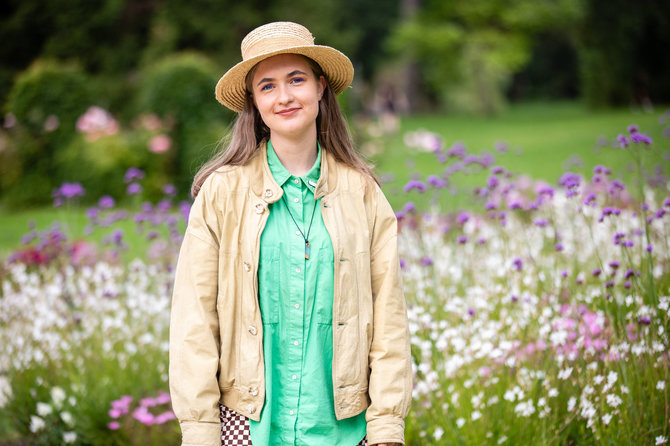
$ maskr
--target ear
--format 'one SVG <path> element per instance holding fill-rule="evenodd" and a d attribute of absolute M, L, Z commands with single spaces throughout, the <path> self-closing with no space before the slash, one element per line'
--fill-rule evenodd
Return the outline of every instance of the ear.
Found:
<path fill-rule="evenodd" d="M 317 85 L 318 83 L 318 100 L 320 101 L 322 98 L 324 92 L 327 85 L 327 83 L 324 76 L 322 75 L 321 75 L 318 80 Z"/>

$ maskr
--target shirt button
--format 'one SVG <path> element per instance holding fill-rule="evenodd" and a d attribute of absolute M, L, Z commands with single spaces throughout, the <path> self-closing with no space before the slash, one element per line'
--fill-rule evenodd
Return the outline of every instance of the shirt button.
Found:
<path fill-rule="evenodd" d="M 294 415 L 294 411 L 292 410 L 289 411 L 290 415 Z"/>
<path fill-rule="evenodd" d="M 295 375 L 292 375 L 292 379 L 295 380 L 297 379 L 297 375 L 293 374 Z"/>
<path fill-rule="evenodd" d="M 250 414 L 253 414 L 255 412 L 255 408 L 253 406 L 249 405 L 247 409 Z"/>
<path fill-rule="evenodd" d="M 297 177 L 295 180 L 294 178 L 294 183 L 297 184 L 301 183 L 300 182 L 300 181 Z"/>
<path fill-rule="evenodd" d="M 245 271 L 248 272 L 251 270 L 251 267 L 249 263 L 248 262 L 244 262 L 243 266 Z"/>
<path fill-rule="evenodd" d="M 296 273 L 300 273 L 301 271 L 301 269 L 300 268 L 296 268 Z"/>
<path fill-rule="evenodd" d="M 301 236 L 301 232 L 299 230 L 295 230 L 297 231 L 295 232 L 297 236 Z"/>
<path fill-rule="evenodd" d="M 294 202 L 297 203 L 301 200 L 298 198 L 294 198 Z"/>
<path fill-rule="evenodd" d="M 270 197 L 273 195 L 273 191 L 270 189 L 266 189 L 265 192 L 265 196 L 269 198 Z"/>
<path fill-rule="evenodd" d="M 250 388 L 249 391 L 250 395 L 255 396 L 258 394 L 258 390 L 254 387 Z"/>
<path fill-rule="evenodd" d="M 293 342 L 295 346 L 298 346 L 299 344 L 299 340 L 298 342 L 297 340 Z"/>
<path fill-rule="evenodd" d="M 265 209 L 263 205 L 263 204 L 258 203 L 255 207 L 255 211 L 257 214 L 261 214 L 263 213 Z"/>
<path fill-rule="evenodd" d="M 249 326 L 248 330 L 251 335 L 255 335 L 257 334 L 257 330 L 255 326 Z"/>
<path fill-rule="evenodd" d="M 300 305 L 299 304 L 295 304 L 295 308 L 298 309 L 300 308 Z"/>

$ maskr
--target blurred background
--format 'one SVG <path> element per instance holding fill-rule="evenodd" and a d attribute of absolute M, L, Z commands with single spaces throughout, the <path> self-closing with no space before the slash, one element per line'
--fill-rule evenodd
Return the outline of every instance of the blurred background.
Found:
<path fill-rule="evenodd" d="M 398 129 L 398 117 L 408 117 L 413 127 L 427 126 L 425 121 L 411 121 L 412 116 L 438 116 L 445 125 L 460 116 L 473 123 L 478 119 L 495 119 L 521 109 L 519 125 L 532 125 L 531 118 L 548 110 L 563 110 L 566 114 L 620 108 L 650 113 L 657 104 L 670 103 L 670 62 L 666 55 L 670 39 L 670 3 L 660 0 L 475 0 L 467 2 L 436 0 L 309 0 L 241 1 L 105 0 L 94 2 L 82 0 L 12 0 L 3 2 L 0 24 L 0 99 L 4 113 L 0 137 L 0 207 L 8 211 L 50 204 L 54 189 L 65 181 L 78 181 L 87 192 L 81 201 L 93 202 L 104 193 L 121 200 L 127 187 L 119 180 L 130 166 L 146 171 L 143 193 L 147 198 L 157 198 L 164 183 L 174 184 L 184 198 L 195 170 L 211 155 L 233 116 L 213 99 L 213 88 L 219 76 L 240 59 L 239 42 L 253 27 L 274 20 L 292 20 L 308 26 L 318 43 L 336 47 L 351 57 L 357 72 L 354 84 L 340 99 L 361 148 L 387 172 L 398 166 L 384 165 L 383 146 L 365 143 Z M 531 102 L 536 108 L 522 108 Z"/>

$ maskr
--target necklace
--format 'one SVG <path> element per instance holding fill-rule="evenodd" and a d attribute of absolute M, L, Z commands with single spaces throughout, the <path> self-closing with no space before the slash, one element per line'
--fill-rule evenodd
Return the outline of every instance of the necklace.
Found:
<path fill-rule="evenodd" d="M 310 252 L 310 248 L 309 235 L 310 234 L 314 216 L 317 205 L 317 200 L 314 200 L 315 203 L 311 217 L 309 226 L 307 230 L 307 235 L 304 234 L 300 227 L 297 223 L 291 212 L 285 197 L 286 193 L 282 194 L 282 199 L 286 207 L 288 213 L 304 240 L 305 244 L 305 259 L 309 259 Z"/>

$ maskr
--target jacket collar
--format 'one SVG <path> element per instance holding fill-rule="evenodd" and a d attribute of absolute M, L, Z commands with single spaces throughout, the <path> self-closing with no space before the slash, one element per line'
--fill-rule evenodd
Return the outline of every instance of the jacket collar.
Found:
<path fill-rule="evenodd" d="M 256 151 L 256 154 L 247 165 L 249 169 L 248 173 L 253 194 L 267 203 L 273 203 L 279 200 L 283 194 L 283 190 L 273 177 L 272 172 L 268 163 L 267 152 L 267 140 L 263 140 Z M 318 199 L 330 193 L 334 190 L 337 181 L 335 176 L 336 168 L 336 161 L 329 151 L 322 144 L 321 157 L 320 176 L 314 191 L 314 198 Z M 331 170 L 334 175 L 328 177 Z"/>

